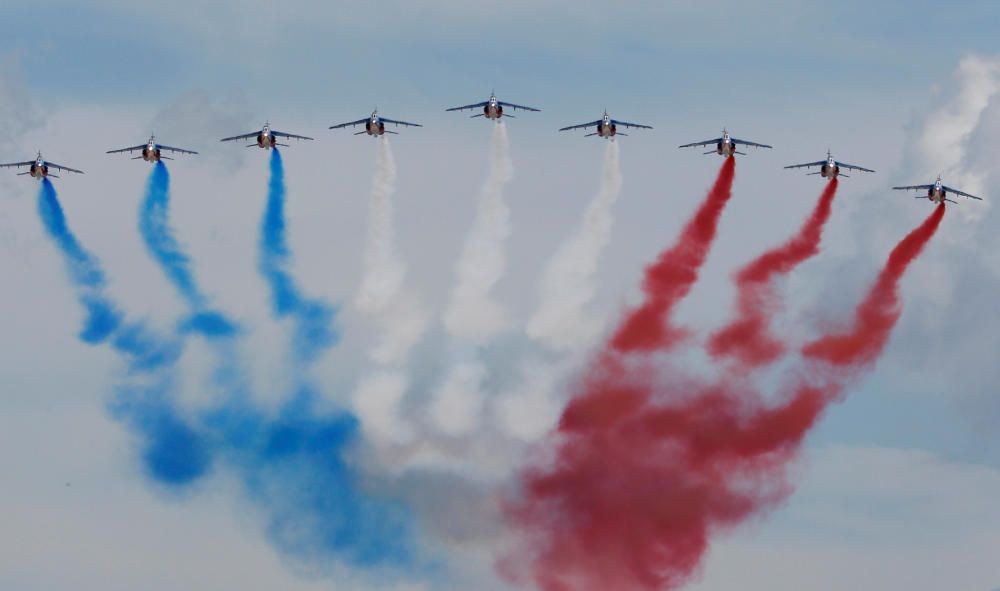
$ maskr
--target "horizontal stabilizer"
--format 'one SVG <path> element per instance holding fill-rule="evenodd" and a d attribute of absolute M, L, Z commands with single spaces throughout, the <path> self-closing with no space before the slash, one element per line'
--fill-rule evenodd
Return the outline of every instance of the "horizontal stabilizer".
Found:
<path fill-rule="evenodd" d="M 484 117 L 484 114 L 480 113 L 481 114 L 478 114 L 470 116 L 470 118 Z"/>
<path fill-rule="evenodd" d="M 717 150 L 711 150 L 703 153 L 703 155 L 716 154 L 717 152 Z"/>

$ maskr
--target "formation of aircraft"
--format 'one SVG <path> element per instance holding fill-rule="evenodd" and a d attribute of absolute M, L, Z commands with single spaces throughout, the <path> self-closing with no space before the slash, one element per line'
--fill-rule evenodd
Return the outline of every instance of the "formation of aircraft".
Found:
<path fill-rule="evenodd" d="M 289 146 L 279 142 L 279 138 L 287 138 L 305 140 L 312 140 L 315 138 L 293 134 L 278 131 L 271 128 L 269 122 L 266 122 L 260 131 L 224 138 L 219 141 L 225 142 L 252 139 L 256 140 L 254 144 L 249 144 L 245 147 L 257 147 L 268 150 L 277 146 Z"/>
<path fill-rule="evenodd" d="M 859 166 L 836 161 L 828 149 L 826 160 L 808 163 L 785 166 L 784 169 L 809 168 L 819 166 L 820 170 L 816 172 L 806 173 L 809 175 L 820 175 L 824 178 L 835 179 L 839 176 L 843 176 L 849 178 L 849 176 L 841 173 L 841 169 L 873 173 L 876 171 Z"/>
<path fill-rule="evenodd" d="M 618 129 L 654 129 L 649 125 L 614 119 L 605 111 L 601 118 L 594 121 L 559 128 L 560 132 L 581 129 L 593 129 L 583 137 L 596 136 L 613 140 L 617 136 L 627 136 Z M 483 117 L 500 123 L 503 117 L 514 117 L 506 110 L 540 112 L 538 108 L 500 101 L 494 91 L 486 101 L 446 109 L 446 111 L 483 110 L 471 118 Z M 267 150 L 280 146 L 289 146 L 280 139 L 314 140 L 314 138 L 274 130 L 268 121 L 259 131 L 223 138 L 222 142 L 254 140 L 245 147 L 257 147 Z M 726 158 L 747 154 L 739 150 L 741 146 L 772 149 L 770 145 L 732 137 L 724 128 L 721 137 L 682 145 L 678 148 L 713 146 L 706 154 L 717 154 Z M 376 108 L 368 117 L 331 126 L 331 130 L 364 125 L 364 129 L 353 134 L 375 137 L 398 132 L 386 129 L 386 124 L 405 127 L 423 127 L 419 124 L 382 117 Z M 110 154 L 141 152 L 131 159 L 154 163 L 169 158 L 164 153 L 195 155 L 196 151 L 164 145 L 157 142 L 152 134 L 145 144 L 106 151 Z M 810 168 L 818 167 L 818 171 L 807 173 L 831 180 L 847 176 L 843 170 L 875 173 L 872 169 L 835 160 L 829 149 L 825 160 L 785 166 L 786 169 Z M 15 168 L 28 167 L 28 171 L 17 173 L 41 180 L 47 177 L 59 178 L 51 170 L 83 174 L 79 170 L 44 160 L 40 150 L 34 160 L 0 164 L 0 168 Z M 943 185 L 940 174 L 934 184 L 899 186 L 892 189 L 926 191 L 926 195 L 917 195 L 936 203 L 956 202 L 948 198 L 949 194 L 980 200 L 977 196 Z"/>
<path fill-rule="evenodd" d="M 456 111 L 482 109 L 482 113 L 473 115 L 469 118 L 483 117 L 499 121 L 504 116 L 513 118 L 513 115 L 504 112 L 505 107 L 515 110 L 521 110 L 533 112 L 538 112 L 541 110 L 536 108 L 500 101 L 496 97 L 495 92 L 491 92 L 491 96 L 487 101 L 456 107 L 446 109 L 446 111 Z"/>
<path fill-rule="evenodd" d="M 559 132 L 593 127 L 595 131 L 584 136 L 584 137 L 597 136 L 604 138 L 613 139 L 616 135 L 627 136 L 628 134 L 618 132 L 618 127 L 646 129 L 653 129 L 648 125 L 628 122 L 611 118 L 605 109 L 602 118 L 591 122 L 564 127 L 558 130 Z"/>
<path fill-rule="evenodd" d="M 41 180 L 47 177 L 60 178 L 56 175 L 50 173 L 50 169 L 55 169 L 60 171 L 64 171 L 83 174 L 83 171 L 68 167 L 44 160 L 40 150 L 35 159 L 30 161 L 0 164 L 0 168 L 18 168 L 26 166 L 30 168 L 26 172 L 16 173 L 19 175 L 29 175 L 34 178 Z"/>
<path fill-rule="evenodd" d="M 771 149 L 773 146 L 740 139 L 732 138 L 724 127 L 721 137 L 713 139 L 681 145 L 679 148 L 698 147 L 711 145 L 715 144 L 715 149 L 703 153 L 706 154 L 718 154 L 725 158 L 733 156 L 734 154 L 747 155 L 743 152 L 738 151 L 738 146 L 740 145 Z"/>
<path fill-rule="evenodd" d="M 163 151 L 182 154 L 198 154 L 195 151 L 163 145 L 155 142 L 155 135 L 151 135 L 147 143 L 135 146 L 107 151 L 106 154 L 125 153 L 130 153 L 141 150 L 141 155 L 131 158 L 135 160 L 141 159 L 153 163 L 160 161 L 162 159 L 171 159 L 170 157 L 162 155 Z"/>
<path fill-rule="evenodd" d="M 982 200 L 981 198 L 947 186 L 942 183 L 941 177 L 939 174 L 936 180 L 933 184 L 902 186 L 892 187 L 896 190 L 911 190 L 926 191 L 927 195 L 917 195 L 916 198 L 926 198 L 935 203 L 941 203 L 945 201 L 958 203 L 946 197 L 949 193 L 977 200 Z"/>
<path fill-rule="evenodd" d="M 386 133 L 397 134 L 397 132 L 384 129 L 386 123 L 399 126 L 422 127 L 422 125 L 414 123 L 390 119 L 380 116 L 376 107 L 369 117 L 350 122 L 334 125 L 328 128 L 332 130 L 345 128 L 363 124 L 366 128 L 353 134 L 360 135 L 366 133 L 370 136 L 377 137 Z"/>

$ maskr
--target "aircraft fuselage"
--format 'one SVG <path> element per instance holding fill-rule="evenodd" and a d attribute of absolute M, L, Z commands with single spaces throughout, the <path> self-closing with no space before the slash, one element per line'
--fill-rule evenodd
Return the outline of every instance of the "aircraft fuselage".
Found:
<path fill-rule="evenodd" d="M 609 139 L 613 139 L 616 134 L 617 136 L 617 127 L 615 123 L 611 121 L 609 117 L 605 116 L 602 121 L 598 122 L 596 129 L 596 134 L 600 137 Z"/>
<path fill-rule="evenodd" d="M 503 115 L 503 107 L 495 100 L 491 100 L 483 107 L 484 115 L 487 119 L 500 120 Z"/>
<path fill-rule="evenodd" d="M 161 152 L 158 146 L 154 144 L 148 144 L 142 151 L 142 156 L 143 160 L 153 163 L 159 162 L 161 158 Z"/>
<path fill-rule="evenodd" d="M 837 178 L 840 172 L 839 168 L 833 160 L 828 160 L 827 163 L 822 165 L 820 171 L 821 176 L 828 179 L 832 180 Z"/>
<path fill-rule="evenodd" d="M 277 138 L 271 134 L 269 128 L 265 127 L 257 136 L 257 146 L 263 149 L 268 150 L 276 146 L 277 144 Z"/>
<path fill-rule="evenodd" d="M 732 141 L 728 134 L 724 134 L 722 140 L 718 142 L 716 152 L 725 158 L 733 156 L 736 151 L 736 146 Z"/>
<path fill-rule="evenodd" d="M 375 137 L 384 135 L 385 131 L 385 124 L 379 118 L 372 116 L 365 124 L 365 129 L 368 135 Z"/>
<path fill-rule="evenodd" d="M 30 176 L 36 179 L 40 180 L 46 178 L 49 174 L 49 170 L 47 165 L 42 161 L 37 161 L 31 165 L 29 171 Z"/>

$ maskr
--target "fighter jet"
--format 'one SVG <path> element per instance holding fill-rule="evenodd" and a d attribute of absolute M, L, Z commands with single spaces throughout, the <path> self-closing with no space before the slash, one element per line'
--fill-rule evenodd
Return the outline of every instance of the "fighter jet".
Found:
<path fill-rule="evenodd" d="M 732 138 L 724 128 L 722 137 L 678 146 L 681 148 L 715 145 L 715 149 L 703 153 L 706 154 L 711 154 L 715 153 L 724 157 L 729 157 L 735 154 L 747 155 L 743 152 L 738 151 L 737 146 L 742 145 L 771 149 L 772 146 L 749 141 Z"/>
<path fill-rule="evenodd" d="M 616 135 L 627 136 L 628 134 L 617 132 L 618 126 L 629 128 L 652 129 L 651 126 L 613 119 L 609 115 L 606 110 L 601 119 L 586 123 L 566 127 L 559 129 L 560 132 L 564 131 L 587 128 L 594 126 L 596 131 L 585 135 L 584 137 L 597 136 L 604 138 L 608 138 L 613 139 Z"/>
<path fill-rule="evenodd" d="M 28 175 L 40 180 L 47 177 L 58 178 L 58 176 L 49 172 L 50 168 L 58 170 L 83 174 L 83 171 L 60 165 L 44 160 L 39 150 L 35 160 L 15 163 L 0 164 L 0 168 L 19 168 L 25 166 L 30 167 L 28 171 L 16 174 L 21 175 Z"/>
<path fill-rule="evenodd" d="M 505 107 L 515 110 L 521 110 L 535 112 L 539 112 L 541 109 L 499 101 L 493 92 L 487 101 L 463 106 L 445 109 L 448 111 L 458 111 L 465 110 L 482 109 L 484 113 L 472 115 L 470 118 L 484 117 L 488 119 L 493 119 L 499 122 L 502 117 L 512 117 L 514 116 L 504 112 Z"/>
<path fill-rule="evenodd" d="M 945 201 L 958 203 L 946 197 L 949 193 L 962 196 L 973 199 L 982 200 L 981 198 L 943 185 L 940 174 L 934 184 L 892 187 L 896 190 L 910 190 L 927 191 L 927 195 L 917 195 L 916 198 L 927 198 L 933 202 L 938 203 Z"/>
<path fill-rule="evenodd" d="M 275 130 L 270 127 L 269 123 L 265 123 L 261 131 L 221 139 L 222 142 L 250 139 L 255 139 L 256 143 L 247 145 L 246 147 L 259 147 L 263 149 L 270 149 L 277 146 L 288 146 L 288 144 L 279 143 L 278 138 L 289 138 L 307 140 L 313 140 L 314 138 L 282 132 Z"/>
<path fill-rule="evenodd" d="M 808 173 L 808 175 L 820 175 L 825 178 L 835 179 L 839 176 L 850 178 L 845 174 L 841 174 L 841 169 L 853 170 L 873 173 L 876 171 L 862 167 L 837 161 L 833 158 L 831 153 L 828 149 L 827 159 L 815 162 L 785 166 L 784 169 L 806 168 L 819 166 L 820 170 L 816 172 Z"/>
<path fill-rule="evenodd" d="M 183 154 L 197 154 L 197 152 L 185 149 L 177 148 L 160 144 L 155 141 L 155 135 L 151 135 L 147 143 L 141 145 L 125 148 L 106 151 L 107 154 L 124 153 L 129 153 L 140 150 L 142 154 L 131 159 L 141 159 L 154 164 L 162 159 L 173 159 L 160 153 L 164 151 Z"/>
<path fill-rule="evenodd" d="M 386 133 L 397 134 L 395 131 L 389 131 L 384 128 L 386 123 L 402 126 L 422 127 L 422 125 L 408 122 L 390 119 L 383 117 L 379 115 L 376 108 L 369 117 L 346 123 L 330 126 L 330 129 L 339 129 L 364 124 L 366 129 L 353 134 L 360 135 L 366 133 L 373 137 L 377 137 Z"/>

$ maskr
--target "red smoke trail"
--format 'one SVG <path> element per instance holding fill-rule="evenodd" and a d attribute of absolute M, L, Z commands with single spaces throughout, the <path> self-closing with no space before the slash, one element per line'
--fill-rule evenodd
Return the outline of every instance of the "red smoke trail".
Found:
<path fill-rule="evenodd" d="M 726 373 L 717 385 L 706 384 L 677 370 L 651 369 L 642 356 L 622 355 L 612 342 L 585 374 L 578 394 L 565 410 L 545 465 L 532 466 L 523 472 L 524 496 L 506 509 L 509 518 L 527 536 L 519 551 L 533 554 L 509 557 L 505 565 L 531 563 L 533 582 L 546 591 L 660 590 L 681 587 L 699 567 L 712 535 L 736 526 L 783 501 L 792 490 L 784 471 L 806 435 L 858 365 L 870 362 L 880 353 L 899 314 L 897 282 L 934 233 L 943 215 L 943 205 L 894 249 L 869 296 L 859 305 L 853 329 L 845 334 L 821 338 L 804 349 L 806 359 L 828 361 L 833 379 L 817 387 L 813 363 L 806 363 L 787 381 L 790 385 L 771 401 L 743 378 Z M 643 346 L 645 350 L 671 346 L 675 339 L 669 331 L 656 331 L 660 341 Z"/>
<path fill-rule="evenodd" d="M 713 335 L 708 344 L 708 352 L 713 358 L 734 357 L 745 367 L 760 367 L 771 363 L 784 353 L 785 346 L 778 338 L 770 334 L 768 326 L 770 319 L 780 305 L 780 301 L 774 291 L 773 281 L 779 276 L 786 275 L 803 262 L 817 254 L 824 226 L 829 219 L 838 184 L 837 179 L 833 179 L 825 187 L 813 211 L 796 235 L 782 245 L 766 252 L 741 269 L 735 277 L 738 291 L 738 317 L 728 325 Z"/>
<path fill-rule="evenodd" d="M 646 269 L 643 287 L 645 302 L 626 317 L 611 340 L 611 347 L 618 352 L 645 351 L 667 348 L 683 336 L 683 331 L 669 325 L 669 314 L 675 305 L 685 297 L 697 279 L 699 271 L 707 256 L 710 247 L 715 236 L 720 215 L 730 198 L 735 169 L 735 158 L 727 158 L 719 171 L 716 181 L 693 218 L 688 222 L 674 246 L 663 252 L 655 263 Z"/>
<path fill-rule="evenodd" d="M 894 248 L 876 282 L 856 311 L 853 328 L 848 332 L 823 337 L 807 345 L 803 350 L 804 357 L 825 361 L 836 366 L 860 366 L 872 364 L 882 351 L 901 312 L 897 286 L 900 279 L 910 264 L 922 251 L 936 231 L 944 215 L 945 205 L 941 202 L 922 224 L 912 231 Z"/>

